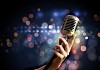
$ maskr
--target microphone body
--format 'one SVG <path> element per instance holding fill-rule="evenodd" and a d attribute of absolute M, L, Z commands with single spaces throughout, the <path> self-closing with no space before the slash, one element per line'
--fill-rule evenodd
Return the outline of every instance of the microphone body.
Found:
<path fill-rule="evenodd" d="M 66 39 L 66 40 L 68 43 L 75 32 L 77 27 L 77 25 L 80 21 L 78 18 L 78 17 L 72 15 L 68 15 L 66 16 L 65 16 L 63 24 L 61 28 L 61 33 L 64 39 Z M 57 56 L 54 54 L 53 56 L 47 64 L 44 69 L 44 70 L 48 70 L 48 68 L 52 65 L 53 61 Z M 62 45 L 61 43 L 60 45 Z"/>

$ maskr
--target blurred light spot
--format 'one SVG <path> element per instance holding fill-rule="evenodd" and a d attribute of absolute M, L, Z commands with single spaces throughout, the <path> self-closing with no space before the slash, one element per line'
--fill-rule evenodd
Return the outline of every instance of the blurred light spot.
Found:
<path fill-rule="evenodd" d="M 91 34 L 89 35 L 93 34 L 93 31 L 88 32 Z"/>
<path fill-rule="evenodd" d="M 83 31 L 85 30 L 81 30 L 81 33 L 85 32 Z"/>
<path fill-rule="evenodd" d="M 77 64 L 78 62 L 76 60 L 72 63 Z"/>
<path fill-rule="evenodd" d="M 27 31 L 26 29 L 25 32 L 29 32 L 30 34 L 31 30 L 31 27 L 28 27 Z"/>
<path fill-rule="evenodd" d="M 47 36 L 43 36 L 41 39 L 41 42 L 43 42 L 47 40 Z"/>
<path fill-rule="evenodd" d="M 79 60 L 79 55 L 74 55 L 74 59 L 77 60 Z"/>
<path fill-rule="evenodd" d="M 55 28 L 54 30 L 52 30 L 53 33 L 57 33 L 56 32 Z"/>
<path fill-rule="evenodd" d="M 49 29 L 53 29 L 53 25 L 49 25 Z"/>
<path fill-rule="evenodd" d="M 57 14 L 59 13 L 55 12 L 53 13 L 54 17 L 57 17 L 59 15 Z"/>
<path fill-rule="evenodd" d="M 31 27 L 34 28 L 35 28 L 35 26 Z"/>
<path fill-rule="evenodd" d="M 96 60 L 97 57 L 95 53 L 90 53 L 88 54 L 88 58 L 91 62 L 92 61 Z"/>
<path fill-rule="evenodd" d="M 30 41 L 28 42 L 32 41 L 32 35 L 27 35 L 27 41 Z"/>
<path fill-rule="evenodd" d="M 79 44 L 80 42 L 80 38 L 76 38 L 75 41 L 76 44 Z"/>
<path fill-rule="evenodd" d="M 35 34 L 34 32 L 34 36 L 37 37 L 40 35 L 36 32 Z"/>
<path fill-rule="evenodd" d="M 57 26 L 57 29 L 60 29 L 60 26 Z"/>
<path fill-rule="evenodd" d="M 7 44 L 9 41 L 10 43 L 10 39 L 6 39 Z"/>
<path fill-rule="evenodd" d="M 100 18 L 96 13 L 94 16 L 94 20 L 97 21 L 99 21 L 100 19 Z"/>
<path fill-rule="evenodd" d="M 80 33 L 80 30 L 76 30 L 76 34 L 79 35 L 80 35 L 81 31 Z"/>
<path fill-rule="evenodd" d="M 76 54 L 78 52 L 75 50 L 76 49 L 72 50 L 72 54 Z"/>
<path fill-rule="evenodd" d="M 85 38 L 87 41 L 88 37 L 88 36 L 86 36 Z"/>
<path fill-rule="evenodd" d="M 49 25 L 45 22 L 43 23 L 42 24 L 42 28 L 47 28 L 48 26 Z"/>
<path fill-rule="evenodd" d="M 68 70 L 77 70 L 78 68 L 78 66 L 76 64 L 72 63 L 70 63 L 68 67 Z"/>
<path fill-rule="evenodd" d="M 26 25 L 30 25 L 30 21 L 26 21 Z"/>
<path fill-rule="evenodd" d="M 28 46 L 31 48 L 35 47 L 34 46 L 34 43 L 33 42 L 29 42 Z"/>
<path fill-rule="evenodd" d="M 82 52 L 86 51 L 86 46 L 82 45 L 84 46 L 81 46 L 81 50 Z"/>
<path fill-rule="evenodd" d="M 54 19 L 52 18 L 51 17 L 50 22 L 54 22 Z"/>
<path fill-rule="evenodd" d="M 49 31 L 45 30 L 44 32 L 47 33 Z"/>
<path fill-rule="evenodd" d="M 77 29 L 80 29 L 80 26 L 77 26 Z"/>
<path fill-rule="evenodd" d="M 19 31 L 22 33 L 23 33 L 23 30 Z"/>
<path fill-rule="evenodd" d="M 37 10 L 38 12 L 42 10 L 40 9 L 39 7 Z"/>
<path fill-rule="evenodd" d="M 10 42 L 8 43 L 7 44 L 8 47 L 12 47 L 12 43 Z"/>
<path fill-rule="evenodd" d="M 81 26 L 81 29 L 84 30 L 85 30 L 85 27 Z"/>
<path fill-rule="evenodd" d="M 63 16 L 67 14 L 69 12 L 67 10 L 63 10 L 62 12 L 61 10 L 61 16 Z"/>
<path fill-rule="evenodd" d="M 29 18 L 33 18 L 33 14 L 29 14 Z"/>
<path fill-rule="evenodd" d="M 16 32 L 14 32 L 14 37 L 18 37 L 18 33 Z"/>
<path fill-rule="evenodd" d="M 41 56 L 39 57 L 44 57 L 44 51 L 41 51 L 39 55 Z"/>
<path fill-rule="evenodd" d="M 83 32 L 83 36 L 86 36 L 86 34 L 87 33 Z"/>
<path fill-rule="evenodd" d="M 44 17 L 43 16 L 43 14 L 44 13 L 41 12 L 37 13 L 37 16 L 40 18 Z"/>
<path fill-rule="evenodd" d="M 22 22 L 26 23 L 27 20 L 28 22 L 28 18 L 27 17 L 23 17 L 22 20 Z"/>
<path fill-rule="evenodd" d="M 58 30 L 55 32 L 60 33 L 60 30 L 56 29 Z"/>
<path fill-rule="evenodd" d="M 49 30 L 49 33 L 52 33 L 52 30 Z"/>
<path fill-rule="evenodd" d="M 53 42 L 53 40 L 51 39 L 49 39 L 47 40 L 48 44 L 52 44 Z"/>
<path fill-rule="evenodd" d="M 53 28 L 55 28 L 55 23 L 52 23 Z"/>
<path fill-rule="evenodd" d="M 71 63 L 70 60 L 67 60 L 66 63 L 69 64 Z"/>
<path fill-rule="evenodd" d="M 100 32 L 98 32 L 98 37 L 100 37 Z"/>
<path fill-rule="evenodd" d="M 43 30 L 39 31 L 42 33 L 43 33 Z"/>
<path fill-rule="evenodd" d="M 39 32 L 39 29 L 36 29 L 36 32 Z"/>
<path fill-rule="evenodd" d="M 80 16 L 80 13 L 77 11 L 74 12 L 76 16 Z"/>

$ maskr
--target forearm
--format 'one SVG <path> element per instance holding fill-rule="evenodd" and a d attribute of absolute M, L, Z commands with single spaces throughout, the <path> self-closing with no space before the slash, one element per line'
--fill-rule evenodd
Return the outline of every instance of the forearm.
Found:
<path fill-rule="evenodd" d="M 43 70 L 46 65 L 45 65 L 41 67 L 37 69 L 34 70 Z"/>

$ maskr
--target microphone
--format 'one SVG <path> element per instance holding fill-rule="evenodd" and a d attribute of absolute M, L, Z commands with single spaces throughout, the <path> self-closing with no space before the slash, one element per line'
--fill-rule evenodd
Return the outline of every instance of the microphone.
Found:
<path fill-rule="evenodd" d="M 68 42 L 69 42 L 75 32 L 77 28 L 77 26 L 80 21 L 78 17 L 72 15 L 69 15 L 65 16 L 63 24 L 61 28 L 61 33 L 64 39 Z M 44 70 L 48 70 L 48 68 L 52 65 L 53 61 L 57 56 L 54 54 L 52 58 L 50 60 L 48 64 L 47 62 L 47 64 L 44 69 Z M 62 43 L 59 45 L 64 45 Z"/>
<path fill-rule="evenodd" d="M 61 28 L 61 32 L 63 37 L 69 42 L 70 39 L 74 34 L 77 28 L 77 26 L 80 22 L 79 18 L 75 16 L 71 15 L 66 15 L 68 16 L 65 16 L 63 24 Z"/>

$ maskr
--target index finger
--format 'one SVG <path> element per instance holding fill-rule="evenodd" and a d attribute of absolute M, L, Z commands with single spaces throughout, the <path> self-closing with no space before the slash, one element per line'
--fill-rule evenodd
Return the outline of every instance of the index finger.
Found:
<path fill-rule="evenodd" d="M 59 38 L 59 45 L 63 45 L 62 46 L 66 52 L 70 52 L 68 51 L 70 50 L 68 42 L 63 38 Z"/>

